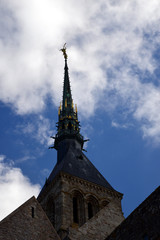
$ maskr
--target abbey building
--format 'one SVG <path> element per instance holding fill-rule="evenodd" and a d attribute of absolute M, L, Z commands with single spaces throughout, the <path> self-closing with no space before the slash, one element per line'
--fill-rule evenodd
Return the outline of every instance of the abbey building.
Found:
<path fill-rule="evenodd" d="M 125 221 L 121 207 L 121 202 L 123 195 L 114 189 L 95 167 L 89 159 L 85 155 L 83 149 L 84 142 L 86 141 L 80 132 L 80 124 L 78 120 L 78 116 L 77 107 L 73 105 L 68 69 L 66 49 L 62 49 L 65 58 L 63 96 L 62 103 L 59 108 L 58 114 L 57 133 L 54 139 L 54 144 L 52 148 L 56 149 L 57 153 L 57 162 L 47 180 L 36 200 L 34 196 L 0 222 L 0 240 L 33 240 L 47 240 L 51 239 L 74 240 L 113 240 L 117 240 L 160 239 L 160 217 L 160 190 L 159 188 L 148 198 L 147 203 L 142 203 Z M 153 232 L 150 222 L 150 218 L 154 223 L 155 228 Z"/>

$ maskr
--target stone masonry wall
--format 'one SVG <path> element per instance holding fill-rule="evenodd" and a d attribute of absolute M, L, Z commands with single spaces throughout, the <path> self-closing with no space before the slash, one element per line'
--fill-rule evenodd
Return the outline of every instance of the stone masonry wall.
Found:
<path fill-rule="evenodd" d="M 98 185 L 70 175 L 65 173 L 61 172 L 59 176 L 57 176 L 52 183 L 48 186 L 43 194 L 38 200 L 47 214 L 48 201 L 51 197 L 55 204 L 55 228 L 62 240 L 68 235 L 68 231 L 69 227 L 76 228 L 76 229 L 87 221 L 88 221 L 88 208 L 87 199 L 91 196 L 95 198 L 98 205 L 99 210 L 104 208 L 104 203 L 109 203 L 113 201 L 116 204 L 117 214 L 122 215 L 121 202 L 122 196 L 123 195 L 113 190 L 107 189 Z M 84 204 L 84 214 L 82 223 L 78 225 L 73 222 L 73 191 L 78 191 L 83 198 Z"/>
<path fill-rule="evenodd" d="M 62 174 L 62 183 L 63 205 L 63 212 L 62 229 L 66 229 L 70 228 L 70 232 L 71 230 L 70 226 L 71 227 L 77 231 L 78 225 L 74 223 L 73 222 L 73 210 L 72 193 L 77 190 L 81 193 L 84 198 L 85 216 L 85 220 L 86 224 L 85 224 L 80 228 L 78 229 L 83 229 L 83 226 L 87 226 L 87 224 L 92 222 L 94 223 L 91 225 L 91 229 L 94 225 L 95 232 L 99 232 L 97 221 L 102 221 L 101 226 L 105 221 L 105 227 L 106 225 L 106 221 L 107 221 L 108 227 L 107 232 L 111 232 L 115 227 L 116 226 L 120 224 L 124 218 L 123 215 L 121 207 L 121 201 L 122 195 L 113 190 L 109 190 L 93 183 L 88 182 L 84 180 L 79 179 L 73 176 L 70 176 L 66 174 Z M 92 196 L 96 198 L 96 199 L 99 204 L 99 210 L 102 210 L 99 212 L 101 217 L 96 218 L 94 217 L 89 220 L 88 219 L 88 209 L 87 200 L 89 196 Z M 109 214 L 109 216 L 113 213 L 115 223 L 114 224 L 112 220 L 112 216 L 107 218 L 107 219 L 108 220 L 104 221 L 105 215 L 105 214 Z M 108 203 L 107 207 L 104 207 L 103 203 L 105 202 L 109 202 Z M 95 219 L 98 220 L 94 222 Z M 115 210 L 116 208 L 116 212 L 115 214 Z M 117 215 L 117 219 L 116 221 L 116 217 Z M 63 237 L 65 236 L 64 234 Z"/>
<path fill-rule="evenodd" d="M 59 175 L 49 186 L 49 188 L 46 188 L 46 190 L 43 194 L 40 199 L 38 197 L 38 200 L 40 203 L 45 212 L 47 213 L 48 202 L 51 198 L 52 201 L 54 201 L 55 207 L 55 222 L 54 226 L 57 232 L 61 228 L 62 222 L 62 193 L 61 195 L 62 186 L 61 179 Z"/>
<path fill-rule="evenodd" d="M 3 220 L 0 223 L 0 240 L 60 240 L 60 239 L 49 220 L 38 202 L 33 196 L 32 198 L 25 203 Z"/>
<path fill-rule="evenodd" d="M 119 210 L 119 208 L 116 201 L 112 201 L 105 207 L 97 213 L 94 217 L 87 221 L 84 225 L 77 229 L 69 228 L 69 238 L 72 240 L 94 240 L 103 240 L 120 224 L 124 219 L 123 215 L 122 214 Z"/>

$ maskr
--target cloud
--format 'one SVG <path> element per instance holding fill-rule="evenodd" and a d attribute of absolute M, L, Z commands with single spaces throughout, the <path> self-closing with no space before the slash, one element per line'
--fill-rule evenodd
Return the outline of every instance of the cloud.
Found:
<path fill-rule="evenodd" d="M 112 121 L 111 125 L 113 126 L 111 127 L 120 128 L 124 128 L 125 129 L 129 127 L 127 124 L 119 124 L 118 122 Z"/>
<path fill-rule="evenodd" d="M 156 76 L 156 71 L 159 67 L 159 63 L 158 59 L 155 55 L 159 48 L 160 36 L 159 32 L 160 18 L 160 9 L 159 0 L 146 1 L 144 0 L 122 0 L 118 1 L 112 0 L 106 1 L 102 0 L 98 1 L 80 1 L 75 4 L 72 0 L 67 1 L 67 6 L 64 0 L 58 1 L 43 0 L 21 1 L 2 0 L 1 3 L 1 17 L 0 52 L 1 56 L 0 65 L 0 100 L 13 107 L 18 114 L 40 113 L 45 107 L 46 101 L 46 97 L 50 96 L 57 107 L 61 97 L 63 73 L 63 65 L 62 54 L 58 51 L 66 41 L 68 44 L 69 65 L 72 89 L 74 99 L 78 104 L 78 108 L 82 115 L 89 117 L 93 115 L 99 107 L 103 106 L 106 111 L 116 111 L 117 107 L 121 107 L 124 112 L 138 122 L 144 137 L 149 137 L 158 143 L 160 140 L 160 130 L 158 126 L 160 115 L 158 110 L 160 100 L 159 91 L 160 79 Z M 38 132 L 45 138 L 44 129 L 43 133 Z"/>
<path fill-rule="evenodd" d="M 36 158 L 33 156 L 28 156 L 30 155 L 26 156 L 28 155 L 25 156 L 20 158 L 16 160 L 16 163 L 22 163 L 28 160 L 32 160 Z"/>
<path fill-rule="evenodd" d="M 1 201 L 0 208 L 0 220 L 1 220 L 9 214 L 27 200 L 33 195 L 37 196 L 40 190 L 40 186 L 37 184 L 32 184 L 29 179 L 25 176 L 23 174 L 21 170 L 22 169 L 16 168 L 14 167 L 12 162 L 10 163 L 5 162 L 6 158 L 4 155 L 0 155 L 0 203 Z"/>
<path fill-rule="evenodd" d="M 52 122 L 47 118 L 46 118 L 41 115 L 38 116 L 38 117 L 32 118 L 32 122 L 22 123 L 24 124 L 18 124 L 16 127 L 15 132 L 19 134 L 22 134 L 27 135 L 32 138 L 36 140 L 38 142 L 43 145 L 49 146 L 53 144 L 53 139 L 50 138 L 50 136 L 54 135 L 56 132 L 52 130 L 51 125 L 55 126 L 54 125 L 56 124 L 52 121 Z M 25 156 L 24 159 L 26 159 L 27 160 Z M 29 158 L 28 155 L 27 158 Z"/>
<path fill-rule="evenodd" d="M 149 87 L 145 89 L 145 93 L 143 95 L 140 100 L 140 103 L 134 113 L 135 118 L 140 121 L 142 122 L 142 126 L 143 136 L 146 137 L 150 137 L 153 141 L 156 144 L 160 143 L 160 110 L 159 112 L 160 106 L 160 88 L 152 87 L 150 89 L 150 85 L 147 86 Z"/>
<path fill-rule="evenodd" d="M 53 135 L 53 130 L 51 130 L 51 125 L 49 119 L 45 118 L 42 116 L 40 116 L 40 120 L 38 124 L 38 129 L 36 138 L 40 140 L 40 143 L 44 145 L 44 144 L 48 144 L 46 145 L 49 146 L 52 144 L 53 144 L 53 139 L 52 139 L 48 137 Z"/>

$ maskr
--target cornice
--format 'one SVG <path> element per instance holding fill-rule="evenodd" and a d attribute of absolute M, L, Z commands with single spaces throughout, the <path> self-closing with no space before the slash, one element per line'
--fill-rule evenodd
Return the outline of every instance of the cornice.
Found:
<path fill-rule="evenodd" d="M 124 194 L 120 193 L 113 189 L 113 190 L 106 188 L 95 183 L 93 183 L 83 179 L 77 177 L 64 172 L 60 172 L 60 174 L 62 178 L 63 180 L 64 177 L 64 180 L 61 181 L 69 180 L 68 181 L 68 182 L 75 183 L 77 183 L 84 186 L 89 188 L 90 189 L 96 189 L 94 190 L 109 194 L 110 196 L 120 198 L 118 199 L 122 199 L 123 195 Z"/>
<path fill-rule="evenodd" d="M 46 186 L 42 193 L 37 197 L 38 201 L 41 201 L 46 194 L 54 187 L 55 183 L 59 181 L 61 185 L 62 184 L 66 182 L 66 180 L 70 183 L 77 183 L 86 187 L 91 190 L 93 189 L 100 192 L 106 193 L 112 197 L 117 197 L 115 198 L 121 199 L 123 198 L 123 194 L 118 192 L 115 190 L 109 189 L 99 185 L 77 177 L 61 171 L 52 181 L 53 182 L 48 183 L 48 186 Z M 61 189 L 60 191 L 62 191 L 62 186 Z"/>

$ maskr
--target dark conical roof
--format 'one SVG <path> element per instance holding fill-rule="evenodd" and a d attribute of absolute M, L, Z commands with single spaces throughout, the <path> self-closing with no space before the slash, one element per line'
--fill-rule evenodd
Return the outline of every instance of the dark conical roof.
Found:
<path fill-rule="evenodd" d="M 76 140 L 71 140 L 67 139 L 63 141 L 63 145 L 61 146 L 60 153 L 61 153 L 59 161 L 58 161 L 50 175 L 47 181 L 47 186 L 52 182 L 57 175 L 61 172 L 67 173 L 71 175 L 99 185 L 111 190 L 115 190 L 113 188 L 90 161 L 85 155 L 82 151 L 79 144 Z M 42 191 L 47 187 L 45 185 Z"/>
<path fill-rule="evenodd" d="M 52 181 L 56 174 L 61 171 L 68 173 L 76 177 L 78 177 L 88 181 L 108 188 L 113 189 L 109 183 L 107 181 L 100 173 L 85 155 L 79 148 L 75 148 L 74 144 L 69 144 L 69 147 L 67 151 L 64 155 L 63 159 L 61 160 L 59 164 L 57 164 L 50 175 L 48 180 L 51 181 Z"/>

